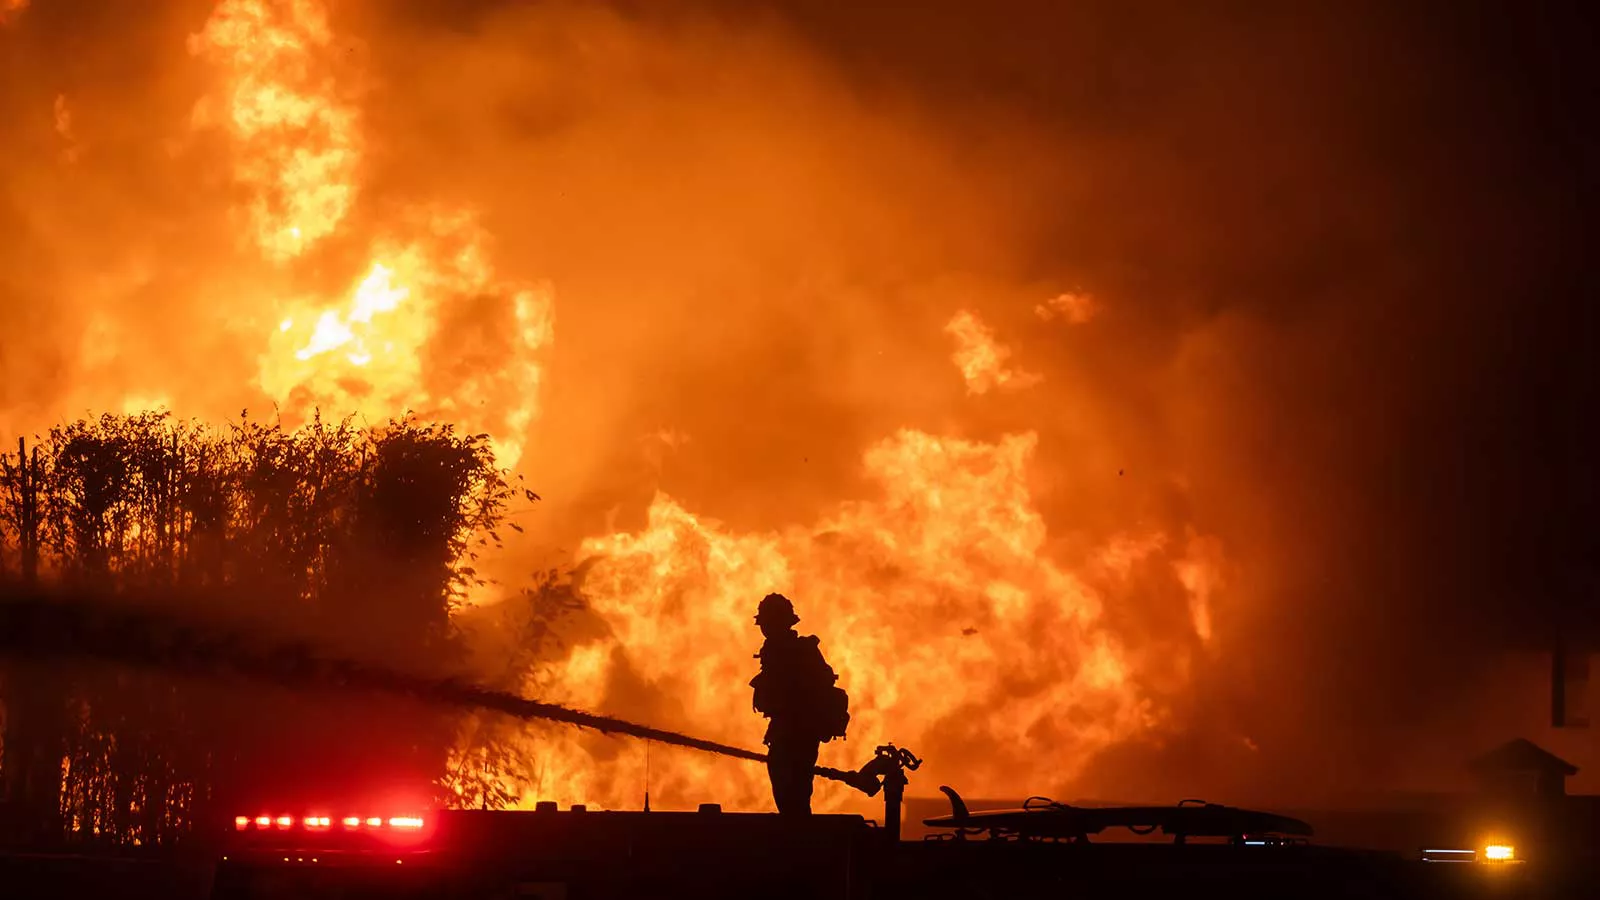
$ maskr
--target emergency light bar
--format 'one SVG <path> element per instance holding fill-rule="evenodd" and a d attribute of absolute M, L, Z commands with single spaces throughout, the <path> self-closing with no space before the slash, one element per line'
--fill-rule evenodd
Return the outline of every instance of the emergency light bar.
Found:
<path fill-rule="evenodd" d="M 1424 849 L 1421 854 L 1423 862 L 1447 863 L 1513 864 L 1521 862 L 1512 844 L 1492 843 L 1480 849 Z"/>
<path fill-rule="evenodd" d="M 1514 847 L 1503 844 L 1490 844 L 1484 848 L 1484 860 L 1492 862 L 1509 862 L 1517 860 Z"/>
<path fill-rule="evenodd" d="M 347 816 L 339 820 L 344 829 L 374 829 L 417 830 L 423 828 L 425 823 L 421 817 L 401 816 L 387 818 Z M 252 817 L 240 815 L 234 819 L 236 831 L 283 829 L 293 828 L 297 823 L 295 817 L 284 815 L 274 817 L 266 815 Z M 333 817 L 316 815 L 303 817 L 298 820 L 300 826 L 308 830 L 332 828 Z"/>

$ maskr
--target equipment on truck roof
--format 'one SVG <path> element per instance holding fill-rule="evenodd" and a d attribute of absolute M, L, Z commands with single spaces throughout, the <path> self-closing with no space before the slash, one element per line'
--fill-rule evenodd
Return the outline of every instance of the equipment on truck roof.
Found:
<path fill-rule="evenodd" d="M 1225 838 L 1242 845 L 1252 839 L 1282 841 L 1287 837 L 1306 838 L 1314 832 L 1309 824 L 1290 817 L 1187 799 L 1174 806 L 1078 807 L 1039 797 L 1029 798 L 1021 808 L 984 810 L 972 813 L 954 789 L 941 785 L 940 790 L 951 800 L 952 815 L 924 819 L 925 826 L 954 829 L 956 836 L 981 833 L 1000 838 L 1069 840 L 1082 842 L 1111 828 L 1124 828 L 1136 835 L 1148 835 L 1158 830 L 1180 844 L 1191 838 Z"/>

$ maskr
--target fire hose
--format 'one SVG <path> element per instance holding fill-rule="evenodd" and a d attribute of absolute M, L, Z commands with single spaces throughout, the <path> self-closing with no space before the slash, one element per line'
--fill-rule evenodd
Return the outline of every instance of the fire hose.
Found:
<path fill-rule="evenodd" d="M 62 599 L 36 589 L 0 592 L 0 657 L 33 660 L 91 660 L 184 675 L 237 676 L 287 687 L 315 687 L 376 691 L 454 707 L 495 711 L 522 719 L 555 722 L 765 764 L 766 754 L 658 728 L 536 700 L 450 678 L 429 678 L 382 666 L 326 656 L 305 642 L 287 641 L 263 645 L 222 629 L 201 626 L 119 604 L 115 607 L 78 598 Z M 862 769 L 852 772 L 817 765 L 815 776 L 847 784 L 871 796 L 885 789 L 887 803 L 895 808 L 891 828 L 898 832 L 898 808 L 907 770 L 915 770 L 922 762 L 906 750 L 884 744 Z"/>

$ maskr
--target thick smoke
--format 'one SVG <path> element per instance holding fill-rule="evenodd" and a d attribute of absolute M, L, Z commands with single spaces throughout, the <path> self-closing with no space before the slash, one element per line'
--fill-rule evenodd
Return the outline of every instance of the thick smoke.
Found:
<path fill-rule="evenodd" d="M 1216 545 L 1227 577 L 1212 591 L 1208 628 L 1166 741 L 1103 760 L 1081 780 L 1083 793 L 1159 796 L 1214 790 L 1280 798 L 1414 776 L 1399 738 L 1434 727 L 1452 732 L 1487 667 L 1447 662 L 1490 652 L 1517 603 L 1567 590 L 1566 562 L 1583 556 L 1567 524 L 1594 500 L 1593 480 L 1572 485 L 1579 452 L 1557 409 L 1588 376 L 1528 347 L 1583 324 L 1553 308 L 1571 285 L 1556 166 L 1529 162 L 1557 101 L 1522 102 L 1527 85 L 1472 74 L 1498 28 L 1471 19 L 1414 21 L 1379 5 L 1267 10 L 1179 4 L 921 3 L 910 9 L 823 3 L 601 5 L 372 3 L 340 14 L 371 146 L 352 246 L 418 197 L 479 208 L 503 271 L 553 284 L 560 321 L 523 467 L 548 502 L 529 527 L 527 554 L 639 524 L 655 490 L 740 530 L 808 523 L 872 488 L 860 476 L 862 449 L 902 427 L 984 440 L 1036 430 L 1035 486 L 1059 558 L 1080 563 L 1112 536 L 1141 527 Z M 68 1 L 31 7 L 0 31 L 6 198 L 0 209 L 0 424 L 29 429 L 88 408 L 165 398 L 182 414 L 218 416 L 267 402 L 253 384 L 263 298 L 295 288 L 233 246 L 225 152 L 188 123 L 207 76 L 181 49 L 209 12 L 199 0 L 145 10 Z M 1037 380 L 1020 389 L 969 392 L 947 326 L 967 311 Z M 1175 585 L 1151 582 L 1105 613 L 1131 646 L 1190 626 Z M 352 270 L 337 246 L 295 276 L 338 289 Z M 1094 298 L 1087 322 L 1036 311 L 1066 292 Z M 1543 381 L 1560 385 L 1538 405 L 1507 399 Z"/>

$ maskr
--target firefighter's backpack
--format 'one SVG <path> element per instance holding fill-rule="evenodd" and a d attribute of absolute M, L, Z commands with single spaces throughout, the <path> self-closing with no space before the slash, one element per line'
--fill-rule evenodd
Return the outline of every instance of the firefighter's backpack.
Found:
<path fill-rule="evenodd" d="M 843 689 L 836 686 L 829 686 L 823 691 L 819 707 L 820 719 L 820 737 L 825 742 L 838 738 L 845 739 L 850 716 L 848 695 Z"/>

